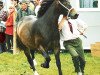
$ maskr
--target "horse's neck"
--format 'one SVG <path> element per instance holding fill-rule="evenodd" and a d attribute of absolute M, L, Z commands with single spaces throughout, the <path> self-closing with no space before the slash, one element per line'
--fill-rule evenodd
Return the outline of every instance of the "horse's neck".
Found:
<path fill-rule="evenodd" d="M 58 24 L 58 20 L 60 13 L 56 11 L 58 11 L 56 8 L 56 6 L 52 5 L 51 6 L 44 15 L 43 18 L 44 21 L 50 23 L 54 24 Z"/>

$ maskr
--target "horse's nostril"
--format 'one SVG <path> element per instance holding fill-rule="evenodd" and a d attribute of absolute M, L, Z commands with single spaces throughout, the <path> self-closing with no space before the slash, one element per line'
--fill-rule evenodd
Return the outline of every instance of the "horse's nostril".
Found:
<path fill-rule="evenodd" d="M 79 15 L 80 14 L 75 14 L 75 17 L 78 17 Z"/>
<path fill-rule="evenodd" d="M 74 14 L 77 16 L 79 16 L 79 14 Z"/>
<path fill-rule="evenodd" d="M 77 19 L 79 15 L 80 14 L 75 14 L 73 17 L 73 19 Z"/>

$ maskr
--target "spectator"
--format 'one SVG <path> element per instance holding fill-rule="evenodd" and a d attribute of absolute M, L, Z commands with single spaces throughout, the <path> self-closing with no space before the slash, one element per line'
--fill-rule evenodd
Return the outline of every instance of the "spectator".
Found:
<path fill-rule="evenodd" d="M 0 24 L 0 53 L 3 52 L 7 51 L 6 50 L 5 37 L 5 32 L 4 34 L 5 30 L 5 25 L 1 23 Z"/>
<path fill-rule="evenodd" d="M 10 5 L 9 8 L 8 14 L 9 13 L 7 20 L 5 24 L 6 25 L 6 29 L 5 34 L 6 34 L 6 38 L 7 48 L 9 52 L 13 46 L 13 30 L 14 22 L 16 14 L 15 6 L 14 5 Z"/>
<path fill-rule="evenodd" d="M 93 6 L 94 8 L 98 8 L 98 1 L 93 1 Z"/>
<path fill-rule="evenodd" d="M 21 18 L 25 16 L 32 15 L 34 14 L 33 11 L 31 11 L 28 7 L 28 2 L 26 0 L 22 0 L 21 3 L 21 8 L 18 10 L 17 15 L 16 22 L 18 22 Z"/>
<path fill-rule="evenodd" d="M 34 11 L 35 7 L 33 0 L 30 0 L 29 4 L 28 5 L 31 10 Z"/>
<path fill-rule="evenodd" d="M 0 53 L 3 52 L 7 51 L 6 50 L 5 37 L 5 25 L 2 23 L 4 19 L 5 22 L 7 16 L 6 12 L 5 14 L 3 8 L 3 3 L 4 2 L 0 1 Z"/>
<path fill-rule="evenodd" d="M 4 34 L 5 30 L 5 25 L 1 23 L 0 24 L 0 53 L 3 52 L 7 51 L 6 50 L 5 39 L 5 32 Z"/>
<path fill-rule="evenodd" d="M 35 8 L 35 10 L 34 10 L 36 17 L 38 14 L 39 8 L 41 7 L 41 3 L 40 0 L 34 0 Z"/>
<path fill-rule="evenodd" d="M 8 17 L 7 11 L 4 10 L 3 2 L 1 0 L 0 2 L 0 21 L 3 22 L 1 21 L 6 21 L 7 19 L 7 15 Z"/>
<path fill-rule="evenodd" d="M 80 33 L 82 36 L 84 31 L 87 27 L 87 25 L 82 21 L 78 19 L 77 20 L 78 14 L 77 14 L 71 19 L 67 18 L 69 17 L 63 16 L 63 17 L 60 22 L 59 25 L 60 34 L 60 38 L 63 42 L 64 40 L 63 44 L 65 48 L 66 49 L 67 49 L 72 57 L 72 60 L 75 68 L 75 72 L 77 72 L 77 75 L 84 75 L 85 60 L 83 47 L 82 46 L 82 42 L 80 38 L 79 37 Z M 81 29 L 83 30 L 80 30 Z"/>
<path fill-rule="evenodd" d="M 20 7 L 19 0 L 14 0 L 13 3 L 17 11 L 21 8 Z"/>

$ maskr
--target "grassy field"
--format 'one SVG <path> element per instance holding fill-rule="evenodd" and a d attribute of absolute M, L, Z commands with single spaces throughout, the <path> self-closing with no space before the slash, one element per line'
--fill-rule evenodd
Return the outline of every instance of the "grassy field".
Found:
<path fill-rule="evenodd" d="M 33 75 L 33 73 L 31 69 L 30 68 L 25 56 L 24 55 L 22 51 L 20 54 L 14 55 L 10 53 L 6 53 L 8 52 L 0 54 L 0 75 Z M 100 58 L 98 57 L 92 57 L 90 53 L 85 53 L 86 60 L 85 75 L 100 75 Z M 38 71 L 39 75 L 58 75 L 57 67 L 56 67 L 54 55 L 52 54 L 49 56 L 51 57 L 50 68 L 48 69 L 41 68 L 40 65 L 44 60 L 44 59 L 40 54 L 36 53 L 35 56 L 36 56 L 36 60 L 38 64 L 36 67 L 37 71 Z M 74 70 L 73 63 L 72 63 L 70 55 L 67 53 L 61 53 L 60 57 L 61 59 L 62 67 L 63 75 L 76 75 L 76 73 L 74 73 Z"/>

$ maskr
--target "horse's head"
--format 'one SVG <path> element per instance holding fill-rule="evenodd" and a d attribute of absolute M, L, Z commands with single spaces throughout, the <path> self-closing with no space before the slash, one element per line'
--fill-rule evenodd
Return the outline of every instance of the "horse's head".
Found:
<path fill-rule="evenodd" d="M 58 2 L 61 6 L 60 10 L 61 9 L 60 11 L 62 12 L 60 13 L 66 16 L 73 17 L 76 15 L 77 15 L 77 13 L 75 9 L 73 8 L 72 7 L 69 1 L 70 0 L 58 0 Z"/>
<path fill-rule="evenodd" d="M 79 15 L 75 9 L 73 7 L 70 11 L 70 14 L 69 12 L 68 17 L 70 17 L 72 19 L 77 19 Z"/>

